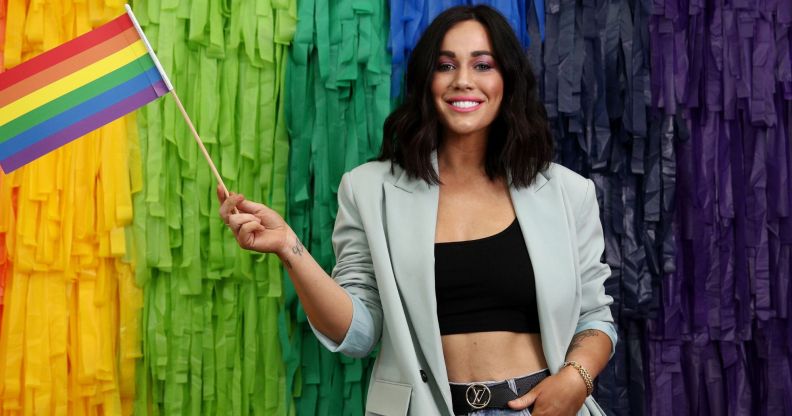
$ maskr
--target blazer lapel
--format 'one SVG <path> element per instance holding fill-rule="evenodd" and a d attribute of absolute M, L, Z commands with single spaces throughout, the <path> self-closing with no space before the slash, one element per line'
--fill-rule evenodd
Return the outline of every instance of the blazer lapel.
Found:
<path fill-rule="evenodd" d="M 436 311 L 434 256 L 434 243 L 439 193 L 439 186 L 430 186 L 420 179 L 410 178 L 402 171 L 395 183 L 384 182 L 386 232 L 395 276 L 399 290 L 403 295 L 401 299 L 407 313 L 414 336 L 430 368 L 425 369 L 436 382 L 442 393 L 447 404 L 451 409 L 450 394 Z M 436 166 L 436 158 L 432 161 Z"/>
<path fill-rule="evenodd" d="M 526 243 L 534 270 L 537 302 L 544 354 L 551 371 L 555 373 L 563 361 L 565 352 L 561 346 L 568 343 L 566 330 L 575 318 L 573 311 L 579 308 L 569 308 L 570 302 L 580 302 L 575 295 L 575 275 L 574 260 L 567 216 L 568 208 L 559 185 L 540 174 L 531 186 L 519 189 L 511 188 L 511 195 L 517 218 Z"/>

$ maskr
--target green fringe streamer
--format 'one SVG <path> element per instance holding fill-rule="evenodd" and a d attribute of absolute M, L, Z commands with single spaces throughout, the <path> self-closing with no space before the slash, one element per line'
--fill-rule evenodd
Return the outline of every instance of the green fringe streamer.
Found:
<path fill-rule="evenodd" d="M 347 0 L 328 2 L 321 0 L 300 0 L 298 10 L 298 24 L 289 58 L 287 89 L 287 120 L 291 137 L 288 222 L 323 268 L 330 273 L 335 261 L 331 244 L 332 230 L 337 209 L 336 193 L 342 174 L 377 155 L 381 144 L 383 123 L 390 111 L 390 56 L 387 52 L 388 30 L 388 11 L 385 1 Z M 372 359 L 356 360 L 330 353 L 321 346 L 311 332 L 288 279 L 285 284 L 285 303 L 281 315 L 284 325 L 294 316 L 299 325 L 291 337 L 283 340 L 283 353 L 288 383 L 294 385 L 298 415 L 362 415 Z"/>
<path fill-rule="evenodd" d="M 294 414 L 286 387 L 286 375 L 279 333 L 278 311 L 283 309 L 282 271 L 277 257 L 242 251 L 219 217 L 213 177 L 172 97 L 165 97 L 138 112 L 145 189 L 134 197 L 134 224 L 137 258 L 137 283 L 145 290 L 142 326 L 143 358 L 138 365 L 136 415 L 201 415 Z M 284 215 L 286 210 L 286 181 L 289 147 L 283 108 L 287 49 L 296 27 L 296 0 L 223 1 L 209 0 L 135 0 L 133 9 L 229 189 L 265 203 Z"/>

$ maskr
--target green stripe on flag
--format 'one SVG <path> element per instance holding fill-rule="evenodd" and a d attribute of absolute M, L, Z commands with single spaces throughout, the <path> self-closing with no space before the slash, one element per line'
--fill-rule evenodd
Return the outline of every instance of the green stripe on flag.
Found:
<path fill-rule="evenodd" d="M 109 90 L 129 80 L 153 67 L 153 62 L 148 54 L 144 54 L 135 60 L 89 83 L 35 109 L 11 121 L 0 127 L 0 144 L 51 118 Z"/>

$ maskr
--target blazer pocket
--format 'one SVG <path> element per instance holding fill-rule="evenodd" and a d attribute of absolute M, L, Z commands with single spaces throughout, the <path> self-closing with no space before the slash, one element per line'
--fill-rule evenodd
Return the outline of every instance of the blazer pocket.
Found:
<path fill-rule="evenodd" d="M 411 385 L 382 380 L 374 380 L 370 388 L 366 408 L 367 415 L 369 414 L 385 416 L 405 416 L 408 411 L 412 388 Z"/>

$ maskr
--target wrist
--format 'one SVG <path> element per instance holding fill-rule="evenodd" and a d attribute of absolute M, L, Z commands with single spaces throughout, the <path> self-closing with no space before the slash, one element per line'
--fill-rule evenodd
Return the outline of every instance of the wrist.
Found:
<path fill-rule="evenodd" d="M 568 370 L 566 371 L 576 378 L 581 381 L 583 386 L 585 389 L 585 398 L 591 395 L 593 391 L 593 380 L 590 374 L 586 368 L 576 361 L 568 360 L 561 366 L 560 371 Z"/>
<path fill-rule="evenodd" d="M 296 234 L 290 227 L 285 226 L 284 236 L 279 248 L 276 252 L 277 256 L 284 262 L 288 261 L 292 256 L 301 255 L 305 251 L 303 246 Z"/>

